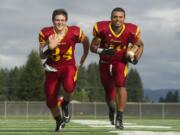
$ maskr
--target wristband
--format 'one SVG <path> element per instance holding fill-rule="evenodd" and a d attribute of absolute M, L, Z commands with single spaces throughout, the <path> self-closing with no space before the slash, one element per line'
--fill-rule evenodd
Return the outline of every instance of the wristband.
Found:
<path fill-rule="evenodd" d="M 101 54 L 103 50 L 102 48 L 98 48 L 97 51 L 98 54 Z"/>
<path fill-rule="evenodd" d="M 46 45 L 42 48 L 41 49 L 42 53 L 44 53 L 49 49 L 48 46 L 49 45 Z"/>

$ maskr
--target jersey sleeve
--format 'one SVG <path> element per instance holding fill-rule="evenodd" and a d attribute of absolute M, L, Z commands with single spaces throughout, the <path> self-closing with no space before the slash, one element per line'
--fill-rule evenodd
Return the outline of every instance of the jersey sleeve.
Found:
<path fill-rule="evenodd" d="M 39 33 L 39 45 L 41 46 L 45 46 L 46 44 L 45 34 L 44 36 L 42 29 Z"/>
<path fill-rule="evenodd" d="M 79 41 L 82 42 L 84 41 L 85 35 L 81 28 L 80 29 Z"/>
<path fill-rule="evenodd" d="M 110 21 L 99 21 L 101 22 L 96 22 L 93 28 L 93 33 L 94 37 L 98 37 L 102 39 L 104 34 L 104 32 L 105 34 L 107 30 L 109 25 Z"/>
<path fill-rule="evenodd" d="M 93 36 L 96 37 L 100 37 L 100 34 L 98 28 L 98 24 L 96 24 L 98 23 L 94 24 L 93 29 Z"/>
<path fill-rule="evenodd" d="M 130 29 L 130 34 L 131 36 L 130 37 L 131 43 L 135 44 L 141 37 L 141 35 L 140 28 L 137 26 L 132 26 L 131 31 Z"/>
<path fill-rule="evenodd" d="M 81 28 L 77 27 L 74 26 L 73 29 L 74 38 L 76 43 L 80 43 L 83 42 L 83 41 L 85 37 L 85 35 Z"/>

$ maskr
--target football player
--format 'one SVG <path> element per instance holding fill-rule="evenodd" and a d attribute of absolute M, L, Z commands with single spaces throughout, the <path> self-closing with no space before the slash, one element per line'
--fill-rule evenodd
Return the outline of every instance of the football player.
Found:
<path fill-rule="evenodd" d="M 84 62 L 88 54 L 89 46 L 89 41 L 87 37 L 84 33 L 79 27 L 75 26 L 69 26 L 67 25 L 68 17 L 68 13 L 63 9 L 55 9 L 52 15 L 52 18 L 53 26 L 47 27 L 45 27 L 40 31 L 39 36 L 39 50 L 40 56 L 42 59 L 46 59 L 45 63 L 44 64 L 45 72 L 45 76 L 44 89 L 46 97 L 46 102 L 53 116 L 56 121 L 56 126 L 55 131 L 58 131 L 64 128 L 66 122 L 68 122 L 70 118 L 69 113 L 68 106 L 71 100 L 74 90 L 76 84 L 77 74 L 77 68 L 75 62 L 74 52 L 76 43 L 82 43 L 83 47 L 83 54 L 80 61 L 80 67 Z M 61 103 L 61 107 L 64 115 L 63 118 L 60 114 L 57 103 L 58 103 L 58 90 L 61 84 L 65 90 L 65 94 L 63 96 L 63 102 Z"/>
<path fill-rule="evenodd" d="M 99 67 L 101 82 L 105 90 L 106 97 L 106 101 L 109 108 L 109 118 L 112 125 L 115 124 L 115 128 L 120 129 L 124 129 L 123 122 L 123 113 L 125 109 L 125 106 L 127 98 L 127 94 L 125 86 L 126 78 L 128 70 L 128 61 L 136 65 L 142 54 L 144 46 L 140 36 L 140 29 L 137 25 L 130 23 L 125 23 L 125 10 L 119 7 L 116 8 L 111 11 L 111 20 L 106 21 L 102 21 L 95 23 L 93 30 L 94 37 L 91 44 L 90 48 L 92 52 L 99 54 L 100 59 L 99 62 Z M 131 47 L 127 46 L 132 43 Z M 115 108 L 114 102 L 116 102 L 116 106 Z M 117 117 L 115 118 L 115 112 Z M 116 112 L 115 111 L 116 107 Z"/>

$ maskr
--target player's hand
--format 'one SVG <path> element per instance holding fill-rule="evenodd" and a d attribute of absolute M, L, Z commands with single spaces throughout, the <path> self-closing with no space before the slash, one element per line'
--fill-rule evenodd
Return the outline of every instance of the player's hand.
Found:
<path fill-rule="evenodd" d="M 128 62 L 133 63 L 131 64 L 136 65 L 138 63 L 138 59 L 135 57 L 128 57 Z"/>
<path fill-rule="evenodd" d="M 58 45 L 59 43 L 59 39 L 58 35 L 54 34 L 55 35 L 50 35 L 48 39 L 49 40 L 49 44 L 48 45 L 50 50 L 51 50 L 55 49 Z"/>
<path fill-rule="evenodd" d="M 115 53 L 115 49 L 109 48 L 104 48 L 100 54 L 101 54 L 105 55 L 103 54 L 110 55 L 114 55 Z"/>
<path fill-rule="evenodd" d="M 139 60 L 135 59 L 134 60 L 130 62 L 134 65 L 135 65 L 139 62 L 137 61 Z"/>

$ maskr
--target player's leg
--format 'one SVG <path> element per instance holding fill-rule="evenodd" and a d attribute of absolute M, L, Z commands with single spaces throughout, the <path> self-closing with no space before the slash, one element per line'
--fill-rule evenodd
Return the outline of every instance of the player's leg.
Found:
<path fill-rule="evenodd" d="M 108 106 L 109 111 L 109 115 L 108 113 L 110 122 L 113 126 L 115 123 L 114 119 L 115 115 L 115 110 L 114 99 L 110 100 L 111 99 L 106 99 L 106 102 Z"/>
<path fill-rule="evenodd" d="M 58 98 L 57 105 L 61 115 L 62 115 L 62 108 L 61 108 L 63 100 L 64 100 L 63 96 L 59 96 Z"/>
<path fill-rule="evenodd" d="M 116 88 L 117 94 L 116 101 L 117 105 L 116 120 L 116 128 L 121 129 L 123 129 L 124 128 L 123 123 L 123 112 L 124 112 L 127 99 L 127 92 L 125 88 L 126 87 L 118 87 Z"/>
<path fill-rule="evenodd" d="M 69 66 L 65 72 L 63 74 L 63 84 L 64 90 L 65 92 L 63 96 L 64 96 L 64 99 L 62 103 L 62 109 L 64 116 L 64 120 L 67 124 L 70 120 L 70 116 L 71 117 L 69 113 L 69 104 L 72 99 L 72 98 L 76 84 L 77 76 L 77 67 L 75 66 Z"/>
<path fill-rule="evenodd" d="M 46 72 L 46 76 L 44 86 L 46 98 L 46 101 L 47 105 L 51 112 L 53 116 L 56 121 L 56 124 L 55 131 L 58 131 L 62 129 L 63 127 L 64 129 L 65 124 L 64 124 L 61 116 L 60 111 L 57 104 L 58 96 L 58 92 L 59 84 L 57 76 L 58 75 L 54 72 Z"/>
<path fill-rule="evenodd" d="M 113 75 L 115 83 L 116 89 L 116 103 L 117 107 L 116 120 L 116 124 L 115 122 L 116 128 L 121 129 L 123 129 L 124 128 L 123 123 L 123 112 L 124 112 L 127 99 L 127 92 L 125 86 L 126 77 L 127 73 L 127 65 L 123 63 L 117 63 L 113 65 Z"/>
<path fill-rule="evenodd" d="M 105 92 L 105 96 L 106 102 L 108 106 L 109 112 L 109 119 L 112 125 L 114 125 L 114 121 L 115 109 L 115 103 L 114 105 L 115 97 L 115 89 L 114 84 L 111 73 L 110 72 L 110 65 L 108 64 L 100 64 L 99 68 L 100 74 L 100 76 L 101 82 L 104 88 Z"/>
<path fill-rule="evenodd" d="M 69 113 L 69 104 L 72 99 L 73 93 L 74 92 L 70 93 L 66 93 L 66 91 L 63 96 L 64 96 L 64 98 L 61 106 L 63 115 L 63 119 L 65 123 L 68 123 L 69 122 L 71 117 Z"/>

